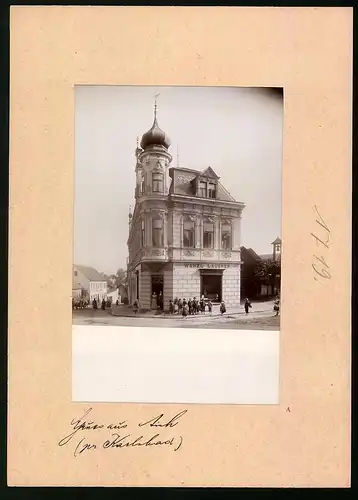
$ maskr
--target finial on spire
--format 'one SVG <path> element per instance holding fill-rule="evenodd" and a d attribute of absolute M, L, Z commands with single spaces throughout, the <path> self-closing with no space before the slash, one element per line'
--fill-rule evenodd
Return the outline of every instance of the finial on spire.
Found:
<path fill-rule="evenodd" d="M 157 93 L 156 95 L 155 93 L 154 108 L 154 118 L 156 121 L 157 113 L 157 98 L 160 94 L 161 93 Z"/>
<path fill-rule="evenodd" d="M 136 139 L 137 149 L 139 146 L 139 136 L 138 135 Z"/>

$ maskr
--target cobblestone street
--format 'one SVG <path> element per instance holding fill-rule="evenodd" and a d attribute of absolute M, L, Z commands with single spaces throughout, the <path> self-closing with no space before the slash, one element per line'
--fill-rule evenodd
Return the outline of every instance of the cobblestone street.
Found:
<path fill-rule="evenodd" d="M 112 315 L 110 310 L 104 311 L 100 309 L 96 310 L 90 308 L 83 310 L 75 310 L 73 313 L 73 324 L 80 325 L 100 325 L 123 326 L 177 328 L 243 329 L 268 330 L 278 330 L 280 321 L 278 316 L 274 316 L 271 302 L 253 304 L 252 312 L 247 315 L 240 309 L 229 309 L 227 313 L 222 316 L 215 309 L 212 315 L 208 313 L 184 317 L 176 315 L 172 315 L 164 314 L 156 315 L 152 312 L 135 315 L 129 307 L 121 306 L 119 315 Z"/>

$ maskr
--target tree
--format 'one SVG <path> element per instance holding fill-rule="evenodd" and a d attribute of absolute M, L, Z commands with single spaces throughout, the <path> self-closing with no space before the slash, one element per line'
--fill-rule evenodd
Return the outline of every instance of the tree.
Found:
<path fill-rule="evenodd" d="M 281 266 L 281 261 L 274 261 L 270 260 L 266 261 L 259 262 L 256 266 L 254 274 L 255 279 L 261 284 L 265 284 L 270 285 L 279 292 L 280 290 Z"/>
<path fill-rule="evenodd" d="M 119 268 L 115 276 L 116 279 L 115 282 L 117 288 L 122 285 L 125 286 L 127 286 L 127 271 L 121 268 Z"/>

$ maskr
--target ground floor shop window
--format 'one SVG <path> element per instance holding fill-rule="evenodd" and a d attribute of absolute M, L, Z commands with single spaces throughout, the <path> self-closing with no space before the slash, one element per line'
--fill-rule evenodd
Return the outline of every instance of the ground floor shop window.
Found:
<path fill-rule="evenodd" d="M 201 287 L 200 298 L 203 294 L 206 299 L 213 301 L 222 301 L 222 274 L 201 274 Z"/>

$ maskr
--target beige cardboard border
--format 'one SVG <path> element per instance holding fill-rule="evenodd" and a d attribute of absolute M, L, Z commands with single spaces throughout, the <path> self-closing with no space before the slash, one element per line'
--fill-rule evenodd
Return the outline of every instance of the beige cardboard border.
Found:
<path fill-rule="evenodd" d="M 49 7 L 11 7 L 10 187 L 9 382 L 8 484 L 15 485 L 348 486 L 350 481 L 350 334 L 352 9 L 344 8 Z M 88 453 L 76 461 L 70 448 L 56 446 L 71 421 L 87 406 L 71 403 L 71 292 L 74 138 L 74 84 L 283 86 L 285 91 L 283 187 L 283 251 L 280 406 L 191 406 L 180 427 L 186 443 L 177 454 L 163 449 L 127 449 L 124 454 Z M 95 404 L 96 419 L 112 419 L 114 411 L 132 419 L 149 418 L 164 409 L 159 406 Z M 316 204 L 331 232 L 330 249 L 317 245 L 310 232 L 319 231 L 314 210 Z M 329 265 L 332 279 L 317 280 L 311 264 L 318 251 Z M 164 411 L 182 411 L 181 405 Z"/>

